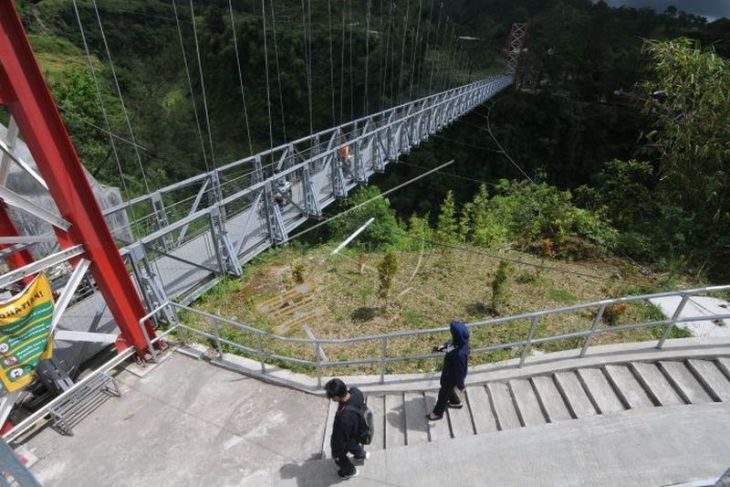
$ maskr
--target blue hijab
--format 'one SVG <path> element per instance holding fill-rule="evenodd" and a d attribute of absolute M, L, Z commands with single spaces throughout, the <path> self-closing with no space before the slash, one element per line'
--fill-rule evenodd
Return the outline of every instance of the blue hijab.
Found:
<path fill-rule="evenodd" d="M 441 386 L 446 387 L 458 387 L 462 390 L 465 386 L 464 382 L 468 371 L 469 341 L 470 333 L 468 327 L 462 322 L 453 320 L 450 324 L 450 330 L 452 338 L 448 345 L 448 351 L 444 359 L 444 363 L 441 376 Z"/>

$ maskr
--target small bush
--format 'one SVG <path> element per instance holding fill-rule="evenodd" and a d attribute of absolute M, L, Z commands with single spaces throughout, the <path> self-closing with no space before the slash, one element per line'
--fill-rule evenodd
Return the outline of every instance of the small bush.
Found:
<path fill-rule="evenodd" d="M 392 252 L 388 252 L 383 259 L 378 265 L 379 289 L 379 294 L 381 298 L 386 299 L 392 286 L 392 283 L 398 269 L 398 263 L 396 255 Z"/>
<path fill-rule="evenodd" d="M 628 306 L 624 303 L 617 303 L 608 306 L 605 308 L 602 319 L 606 323 L 610 326 L 613 326 L 619 323 L 622 316 L 627 312 Z"/>
<path fill-rule="evenodd" d="M 303 263 L 298 263 L 293 266 L 292 271 L 292 276 L 293 280 L 296 284 L 300 284 L 304 283 L 305 277 L 304 278 L 305 272 L 305 267 Z"/>
<path fill-rule="evenodd" d="M 508 277 L 510 266 L 508 262 L 504 261 L 501 261 L 491 285 L 492 291 L 491 309 L 493 313 L 499 315 L 502 311 L 507 299 Z"/>

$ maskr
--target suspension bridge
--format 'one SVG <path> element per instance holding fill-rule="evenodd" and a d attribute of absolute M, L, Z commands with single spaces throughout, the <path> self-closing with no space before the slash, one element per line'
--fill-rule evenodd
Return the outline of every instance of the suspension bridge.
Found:
<path fill-rule="evenodd" d="M 12 163 L 49 194 L 54 206 L 50 209 L 3 185 L 0 189 L 4 205 L 0 212 L 2 255 L 10 268 L 0 279 L 0 289 L 24 282 L 41 271 L 50 275 L 58 296 L 52 324 L 56 360 L 45 367 L 43 381 L 61 393 L 5 433 L 4 440 L 16 442 L 49 415 L 58 429 L 71 434 L 83 408 L 103 394 L 125 394 L 119 402 L 128 405 L 142 388 L 129 373 L 115 381 L 109 372 L 134 357 L 162 363 L 161 343 L 174 331 L 186 331 L 216 344 L 215 364 L 314 394 L 332 367 L 369 364 L 379 368 L 379 376 L 350 378 L 368 392 L 382 426 L 380 463 L 398 454 L 398 446 L 417 446 L 425 458 L 435 451 L 424 449 L 432 442 L 592 416 L 611 422 L 610 414 L 666 406 L 669 413 L 643 416 L 658 427 L 688 413 L 669 408 L 683 404 L 698 411 L 697 429 L 704 431 L 730 400 L 729 342 L 717 340 L 665 344 L 673 328 L 686 322 L 730 319 L 730 314 L 686 314 L 692 299 L 728 286 L 616 299 L 472 324 L 475 328 L 528 320 L 524 341 L 477 346 L 475 353 L 497 350 L 520 350 L 519 360 L 476 371 L 468 392 L 469 416 L 449 415 L 447 428 L 437 428 L 419 420 L 432 401 L 433 377 L 387 377 L 387 363 L 435 359 L 437 355 L 389 356 L 388 341 L 444 332 L 442 328 L 336 340 L 279 337 L 247 325 L 204 313 L 187 306 L 226 276 L 242 276 L 242 266 L 267 248 L 286 243 L 325 222 L 323 210 L 440 131 L 513 85 L 526 34 L 525 24 L 513 24 L 508 41 L 504 72 L 453 86 L 416 98 L 412 74 L 407 101 L 371 113 L 366 87 L 363 116 L 317 132 L 312 123 L 311 50 L 306 52 L 310 135 L 278 145 L 274 145 L 268 58 L 265 54 L 270 149 L 216 166 L 192 1 L 190 7 L 205 117 L 195 119 L 207 171 L 137 197 L 100 207 L 38 68 L 18 15 L 10 2 L 0 3 L 0 101 L 9 108 L 10 120 L 2 142 L 2 176 Z M 656 345 L 607 350 L 590 346 L 594 336 L 624 328 L 601 329 L 601 316 L 607 307 L 621 302 L 677 297 L 678 303 L 667 320 L 623 325 L 626 330 L 662 326 L 666 329 Z M 586 328 L 566 335 L 536 336 L 538 321 L 548 314 L 595 312 Z M 294 410 L 281 410 L 283 424 L 304 413 L 320 419 L 298 433 L 325 440 L 332 413 L 296 395 Z M 380 356 L 360 360 L 328 361 L 323 348 L 370 341 L 382 344 Z M 152 382 L 175 382 L 171 363 L 188 370 L 193 387 L 201 387 L 205 373 L 180 355 L 154 368 Z M 581 350 L 542 361 L 529 360 L 534 346 L 568 339 L 583 339 Z M 69 365 L 77 366 L 114 342 L 119 354 L 76 383 L 69 376 Z M 689 474 L 722 474 L 711 442 L 691 456 L 700 466 Z M 307 346 L 309 353 L 295 357 L 278 356 L 264 349 L 264 341 L 289 341 Z M 277 480 L 309 478 L 311 485 L 329 484 L 315 473 L 320 464 L 300 465 L 291 478 L 282 466 Z M 227 341 L 218 333 L 222 326 L 234 327 L 258 337 L 258 346 Z M 315 369 L 317 378 L 300 376 L 267 364 L 272 358 Z M 43 222 L 37 234 L 22 234 L 14 223 L 19 212 Z M 179 311 L 201 315 L 212 324 L 208 331 L 195 330 L 179 320 Z M 56 484 L 80 485 L 84 482 L 65 469 L 61 478 L 42 468 L 40 473 Z M 176 3 L 172 3 L 192 99 L 193 88 Z M 12 392 L 2 398 L 0 420 L 5 421 L 20 393 Z M 637 475 L 622 484 L 681 478 L 652 471 L 650 477 Z M 234 25 L 234 45 L 244 113 L 246 109 L 244 82 Z M 76 1 L 73 5 L 86 55 L 91 55 Z M 126 107 L 124 114 L 138 162 L 143 166 Z M 385 468 L 383 482 L 407 475 L 402 469 Z M 237 348 L 254 359 L 242 359 L 223 352 L 223 346 Z M 108 58 L 112 58 L 95 1 L 94 9 Z M 195 346 L 180 350 L 199 359 L 206 356 L 206 351 Z M 231 449 L 249 435 L 236 433 L 222 448 Z M 92 430 L 78 425 L 88 441 L 103 441 Z M 441 170 L 448 162 L 402 184 L 409 184 Z M 124 108 L 122 93 L 112 64 L 113 81 Z M 621 429 L 613 442 L 627 441 L 629 433 Z M 277 430 L 270 417 L 261 417 L 262 424 Z M 112 146 L 120 139 L 106 126 Z M 333 121 L 335 117 L 334 76 L 332 72 Z M 365 34 L 370 35 L 370 1 Z M 716 424 L 720 430 L 730 425 L 725 419 Z M 564 425 L 566 436 L 579 434 Z M 670 435 L 665 441 L 673 445 L 678 438 Z M 465 481 L 464 485 L 483 485 L 478 481 Z M 314 224 L 303 231 L 297 229 L 309 222 Z M 48 446 L 57 443 L 43 434 Z M 247 113 L 246 132 L 251 147 Z M 447 61 L 463 62 L 458 55 Z M 305 36 L 312 35 L 305 21 Z M 401 56 L 406 56 L 404 35 Z M 160 333 L 159 324 L 171 327 Z M 264 50 L 268 41 L 264 26 Z"/>

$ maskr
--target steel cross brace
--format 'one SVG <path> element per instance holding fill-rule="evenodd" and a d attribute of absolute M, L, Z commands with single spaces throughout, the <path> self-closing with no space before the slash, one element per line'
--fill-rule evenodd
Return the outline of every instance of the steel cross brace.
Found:
<path fill-rule="evenodd" d="M 224 214 L 221 207 L 213 207 L 210 213 L 211 233 L 217 257 L 220 267 L 222 273 L 228 273 L 238 277 L 242 276 L 242 269 L 238 260 L 237 256 L 225 227 Z"/>
<path fill-rule="evenodd" d="M 264 188 L 264 207 L 269 235 L 273 244 L 278 244 L 286 241 L 288 237 L 281 213 L 279 207 L 274 198 L 272 185 L 272 181 L 267 181 Z"/>
<path fill-rule="evenodd" d="M 305 165 L 302 169 L 302 186 L 304 195 L 305 209 L 309 216 L 317 218 L 321 217 L 322 213 L 321 206 L 318 199 L 311 176 L 309 165 Z"/>
<path fill-rule="evenodd" d="M 127 256 L 134 276 L 148 309 L 156 309 L 169 300 L 163 285 L 148 259 L 143 246 L 139 241 L 127 247 Z M 170 323 L 175 322 L 175 317 L 167 306 L 163 311 L 166 320 Z"/>

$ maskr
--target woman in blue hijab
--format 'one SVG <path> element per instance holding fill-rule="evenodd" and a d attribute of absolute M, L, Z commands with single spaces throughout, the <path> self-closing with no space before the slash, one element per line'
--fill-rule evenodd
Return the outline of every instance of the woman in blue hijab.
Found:
<path fill-rule="evenodd" d="M 437 401 L 433 411 L 426 417 L 432 421 L 441 419 L 447 407 L 460 409 L 463 405 L 455 389 L 456 387 L 462 392 L 465 388 L 465 379 L 467 374 L 469 353 L 469 329 L 462 321 L 451 321 L 450 326 L 452 340 L 435 349 L 446 352 L 440 380 L 440 388 Z"/>

